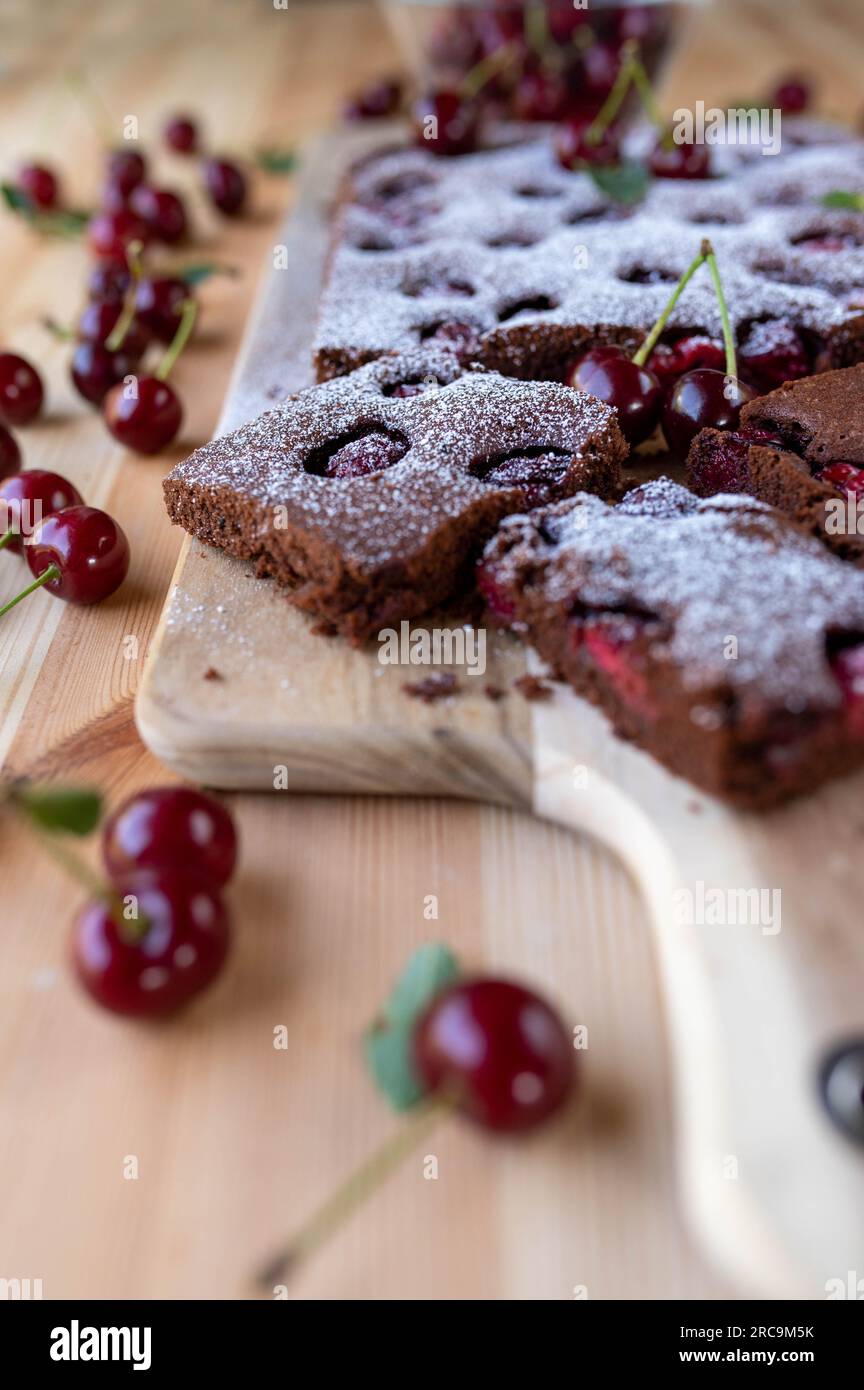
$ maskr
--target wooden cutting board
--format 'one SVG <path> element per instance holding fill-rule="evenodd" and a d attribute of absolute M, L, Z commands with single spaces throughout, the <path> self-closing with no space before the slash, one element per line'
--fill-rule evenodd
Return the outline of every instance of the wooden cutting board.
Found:
<path fill-rule="evenodd" d="M 139 695 L 136 714 L 140 735 L 162 762 L 195 781 L 224 788 L 454 796 L 516 806 L 597 837 L 625 859 L 649 903 L 664 980 L 676 1081 L 681 1190 L 694 1225 L 713 1254 L 745 1287 L 775 1295 L 824 1297 L 827 1282 L 859 1267 L 864 1246 L 864 1152 L 830 1123 L 819 1099 L 817 1077 L 824 1055 L 847 1037 L 864 1035 L 864 942 L 854 868 L 862 840 L 864 776 L 855 776 L 762 819 L 733 814 L 612 737 L 602 717 L 560 687 L 551 701 L 530 703 L 513 689 L 513 680 L 533 669 L 531 655 L 507 635 L 489 632 L 486 672 L 476 677 L 454 667 L 459 693 L 430 705 L 408 697 L 402 686 L 429 673 L 424 668 L 381 665 L 374 650 L 355 651 L 339 640 L 321 638 L 270 582 L 256 580 L 250 568 L 190 540 L 184 545 Z M 274 266 L 258 303 L 220 425 L 222 434 L 312 380 L 309 351 L 326 247 L 328 214 L 339 173 L 369 138 L 343 136 L 318 143 L 307 154 L 294 215 L 274 248 Z M 697 907 L 716 888 L 732 903 L 754 888 L 773 909 L 748 925 L 681 924 L 683 890 Z M 484 692 L 489 684 L 509 693 L 496 702 Z"/>

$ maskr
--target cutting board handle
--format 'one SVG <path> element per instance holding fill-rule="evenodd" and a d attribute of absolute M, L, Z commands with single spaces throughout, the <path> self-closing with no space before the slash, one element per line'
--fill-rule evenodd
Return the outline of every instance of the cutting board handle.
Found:
<path fill-rule="evenodd" d="M 534 810 L 539 816 L 597 837 L 625 860 L 646 895 L 663 979 L 673 1063 L 681 1188 L 688 1214 L 711 1254 L 748 1291 L 779 1297 L 822 1298 L 864 1276 L 864 1146 L 846 1135 L 830 1117 L 819 1088 L 820 1068 L 834 1048 L 852 1038 L 864 1039 L 864 926 L 857 869 L 862 841 L 862 778 L 847 779 L 762 818 L 735 813 L 671 776 L 642 753 L 610 738 L 602 716 L 567 693 L 536 709 Z"/>

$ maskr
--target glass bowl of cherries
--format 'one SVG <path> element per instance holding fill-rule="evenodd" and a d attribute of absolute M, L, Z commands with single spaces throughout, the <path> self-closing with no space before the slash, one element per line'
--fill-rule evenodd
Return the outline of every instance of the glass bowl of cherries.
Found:
<path fill-rule="evenodd" d="M 616 3 L 612 0 L 500 0 L 496 3 L 470 0 L 442 3 L 438 0 L 380 0 L 418 85 L 478 96 L 494 115 L 522 121 L 557 122 L 571 117 L 596 115 L 611 91 L 622 63 L 621 51 L 625 44 L 637 44 L 644 69 L 653 82 L 681 35 L 687 11 L 705 0 L 651 0 L 647 3 Z"/>

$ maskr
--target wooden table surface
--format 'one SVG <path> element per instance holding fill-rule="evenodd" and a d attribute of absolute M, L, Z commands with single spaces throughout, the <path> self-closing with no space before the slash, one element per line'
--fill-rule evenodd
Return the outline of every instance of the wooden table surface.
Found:
<path fill-rule="evenodd" d="M 73 985 L 65 961 L 67 931 L 80 895 L 15 826 L 3 823 L 0 853 L 4 928 L 0 945 L 0 1278 L 42 1278 L 45 1297 L 248 1297 L 253 1266 L 395 1123 L 365 1077 L 357 1040 L 410 950 L 431 934 L 447 940 L 470 961 L 532 979 L 589 1026 L 582 1101 L 562 1123 L 528 1144 L 492 1143 L 454 1122 L 425 1145 L 439 1159 L 438 1181 L 424 1180 L 420 1153 L 291 1285 L 292 1296 L 323 1298 L 571 1298 L 579 1285 L 593 1298 L 726 1298 L 737 1293 L 701 1260 L 677 1215 L 663 1016 L 646 924 L 628 877 L 601 849 L 506 810 L 440 802 L 280 796 L 231 796 L 243 841 L 241 870 L 230 892 L 236 927 L 236 956 L 217 988 L 186 1015 L 164 1027 L 132 1026 L 96 1011 Z M 32 355 L 48 375 L 51 401 L 43 423 L 20 432 L 27 465 L 59 469 L 122 522 L 134 549 L 131 578 L 114 599 L 94 610 L 76 610 L 38 594 L 0 623 L 0 756 L 8 773 L 96 782 L 112 804 L 135 789 L 169 780 L 137 738 L 131 706 L 181 540 L 162 514 L 160 479 L 171 463 L 212 434 L 257 278 L 269 259 L 290 183 L 260 178 L 252 216 L 225 231 L 195 203 L 202 253 L 242 266 L 242 278 L 208 283 L 201 336 L 176 373 L 188 413 L 178 448 L 155 460 L 137 460 L 116 447 L 66 382 L 67 348 L 49 339 L 39 319 L 72 320 L 82 300 L 86 258 L 79 244 L 40 241 L 8 216 L 0 224 L 1 345 Z M 202 113 L 214 147 L 243 151 L 265 137 L 296 146 L 332 122 L 343 92 L 395 64 L 390 38 L 372 4 L 290 0 L 287 6 L 82 0 L 33 7 L 20 0 L 0 16 L 0 145 L 6 175 L 19 156 L 45 153 L 64 169 L 72 202 L 95 198 L 100 140 L 63 76 L 82 71 L 118 123 L 133 114 L 150 144 L 165 113 L 183 106 Z M 721 103 L 757 94 L 794 65 L 819 73 L 824 111 L 849 117 L 861 103 L 864 14 L 857 0 L 725 2 L 699 16 L 666 86 L 675 104 Z M 21 587 L 20 564 L 7 555 L 0 566 L 0 599 Z M 192 182 L 185 163 L 161 159 L 167 183 Z M 439 897 L 438 922 L 424 920 L 426 895 Z M 287 1029 L 287 1049 L 272 1046 L 279 1025 Z"/>

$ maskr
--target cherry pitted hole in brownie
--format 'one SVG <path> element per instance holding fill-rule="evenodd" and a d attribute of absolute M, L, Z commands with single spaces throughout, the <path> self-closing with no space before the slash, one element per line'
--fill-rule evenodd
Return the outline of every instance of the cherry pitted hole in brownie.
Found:
<path fill-rule="evenodd" d="M 441 320 L 420 329 L 420 341 L 438 343 L 451 348 L 458 358 L 463 359 L 470 357 L 477 352 L 480 340 L 480 331 L 474 324 L 453 320 Z"/>
<path fill-rule="evenodd" d="M 678 282 L 679 276 L 672 271 L 664 267 L 657 267 L 633 266 L 624 271 L 618 273 L 618 279 L 625 283 L 636 285 L 674 284 Z"/>
<path fill-rule="evenodd" d="M 394 251 L 396 247 L 395 242 L 388 238 L 370 233 L 362 236 L 353 243 L 353 249 L 366 253 L 380 253 Z"/>
<path fill-rule="evenodd" d="M 384 387 L 382 391 L 383 396 L 401 399 L 408 399 L 422 394 L 439 386 L 437 379 L 429 378 L 408 380 Z"/>
<path fill-rule="evenodd" d="M 474 459 L 469 467 L 470 475 L 486 483 L 501 488 L 517 487 L 523 490 L 528 504 L 533 506 L 551 499 L 565 479 L 573 460 L 572 454 L 562 450 L 539 446 Z"/>
<path fill-rule="evenodd" d="M 408 451 L 409 445 L 407 438 L 399 432 L 387 429 L 382 426 L 371 425 L 341 436 L 313 450 L 304 461 L 305 472 L 315 475 L 344 481 L 367 476 L 384 470 L 399 462 Z"/>
<path fill-rule="evenodd" d="M 438 180 L 429 173 L 416 170 L 408 170 L 386 177 L 376 184 L 370 196 L 373 201 L 391 202 L 435 186 Z"/>
<path fill-rule="evenodd" d="M 506 591 L 504 585 L 498 582 L 489 566 L 479 563 L 476 572 L 477 588 L 485 600 L 491 615 L 501 625 L 510 625 L 515 617 L 515 604 Z"/>
<path fill-rule="evenodd" d="M 864 243 L 864 238 L 852 231 L 840 232 L 825 229 L 816 232 L 811 231 L 802 236 L 790 238 L 790 244 L 798 250 L 815 251 L 833 253 L 860 248 Z"/>
<path fill-rule="evenodd" d="M 787 320 L 752 320 L 739 328 L 738 362 L 741 379 L 751 384 L 763 394 L 775 389 L 786 382 L 810 375 L 820 349 L 820 342 Z"/>
<path fill-rule="evenodd" d="M 533 297 L 528 297 L 518 300 L 503 308 L 498 315 L 499 322 L 507 322 L 521 313 L 528 312 L 535 313 L 551 311 L 558 307 L 558 302 L 547 295 L 540 295 Z"/>
<path fill-rule="evenodd" d="M 864 738 L 864 633 L 829 632 L 826 638 L 826 655 L 839 685 L 846 710 L 850 730 L 857 738 Z"/>
<path fill-rule="evenodd" d="M 436 297 L 469 298 L 475 295 L 475 288 L 468 281 L 442 274 L 430 274 L 405 284 L 402 291 L 408 298 L 427 298 Z"/>
<path fill-rule="evenodd" d="M 563 225 L 572 226 L 582 226 L 620 221 L 628 215 L 628 210 L 623 208 L 608 208 L 604 209 L 572 210 L 563 219 Z"/>
<path fill-rule="evenodd" d="M 530 200 L 553 200 L 562 196 L 563 190 L 555 186 L 525 185 L 515 189 L 516 196 Z"/>

